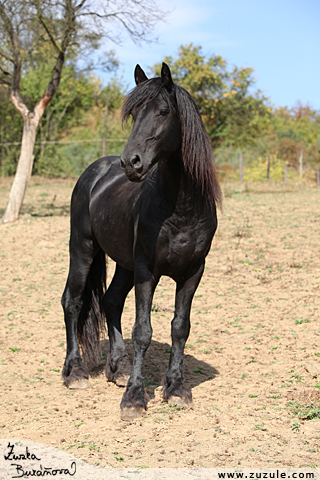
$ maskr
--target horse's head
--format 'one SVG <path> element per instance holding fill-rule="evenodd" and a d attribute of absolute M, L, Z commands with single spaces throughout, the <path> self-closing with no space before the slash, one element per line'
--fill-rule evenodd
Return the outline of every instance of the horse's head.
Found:
<path fill-rule="evenodd" d="M 126 98 L 123 109 L 123 116 L 125 120 L 131 115 L 134 123 L 132 131 L 127 144 L 120 158 L 121 167 L 129 179 L 136 182 L 143 181 L 151 168 L 162 158 L 166 158 L 172 153 L 177 150 L 181 142 L 181 129 L 174 90 L 174 86 L 169 67 L 163 62 L 160 78 L 149 80 L 138 64 L 135 69 L 135 79 L 137 86 Z"/>

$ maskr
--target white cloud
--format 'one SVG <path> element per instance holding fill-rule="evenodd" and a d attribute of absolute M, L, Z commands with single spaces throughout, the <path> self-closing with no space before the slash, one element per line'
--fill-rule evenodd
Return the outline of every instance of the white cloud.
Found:
<path fill-rule="evenodd" d="M 214 6 L 215 2 L 208 0 L 175 0 L 171 2 L 163 0 L 159 2 L 159 7 L 164 10 L 170 11 L 164 22 L 159 22 L 154 32 L 158 39 L 158 43 L 148 44 L 144 44 L 140 46 L 135 45 L 128 39 L 124 42 L 122 46 L 116 46 L 115 50 L 120 61 L 125 66 L 125 80 L 130 82 L 130 86 L 133 86 L 133 71 L 137 62 L 145 69 L 157 62 L 163 60 L 164 56 L 169 55 L 175 56 L 180 45 L 192 43 L 196 45 L 201 45 L 205 54 L 219 53 L 220 48 L 232 47 L 237 43 L 229 36 L 230 32 L 223 34 L 215 32 L 214 26 L 217 22 L 225 13 Z"/>

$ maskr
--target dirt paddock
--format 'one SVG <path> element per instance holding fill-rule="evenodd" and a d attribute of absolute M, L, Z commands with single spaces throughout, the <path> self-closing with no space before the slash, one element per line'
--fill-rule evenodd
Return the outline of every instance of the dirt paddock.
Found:
<path fill-rule="evenodd" d="M 102 366 L 91 374 L 91 390 L 72 391 L 63 386 L 60 377 L 65 355 L 65 330 L 60 300 L 68 270 L 69 202 L 74 180 L 54 181 L 32 178 L 20 220 L 13 224 L 0 226 L 1 247 L 0 308 L 1 325 L 0 346 L 1 397 L 0 402 L 0 438 L 18 438 L 52 445 L 92 464 L 111 467 L 320 467 L 320 339 L 319 321 L 320 289 L 320 188 L 263 185 L 246 188 L 235 185 L 225 185 L 224 215 L 219 214 L 219 228 L 206 263 L 206 269 L 193 303 L 190 334 L 185 351 L 184 369 L 186 382 L 192 389 L 194 404 L 193 408 L 182 408 L 162 402 L 160 384 L 168 363 L 170 348 L 170 322 L 173 316 L 174 284 L 169 278 L 162 278 L 155 295 L 152 315 L 153 339 L 145 359 L 145 385 L 150 399 L 147 414 L 141 419 L 128 423 L 121 421 L 119 405 L 124 390 L 106 380 Z M 130 292 L 123 315 L 123 330 L 129 353 L 132 357 L 131 334 L 134 317 L 134 294 Z M 0 208 L 2 213 L 8 197 L 10 182 L 3 179 L 0 183 Z M 109 261 L 108 278 L 110 282 L 114 265 Z M 104 363 L 108 346 L 104 340 Z"/>

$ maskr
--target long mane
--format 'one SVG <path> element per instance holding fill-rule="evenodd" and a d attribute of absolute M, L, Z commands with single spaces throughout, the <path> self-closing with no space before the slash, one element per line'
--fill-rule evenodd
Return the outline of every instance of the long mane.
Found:
<path fill-rule="evenodd" d="M 210 207 L 213 208 L 215 204 L 222 208 L 222 195 L 217 176 L 214 162 L 214 158 L 209 138 L 197 107 L 190 94 L 182 87 L 176 84 L 173 84 L 181 126 L 181 155 L 185 171 L 192 180 L 200 189 L 202 194 L 206 199 Z M 130 91 L 125 98 L 122 109 L 122 122 L 127 121 L 133 110 L 153 100 L 160 93 L 160 91 L 170 108 L 175 108 L 170 99 L 169 94 L 160 77 L 148 80 L 140 84 Z"/>

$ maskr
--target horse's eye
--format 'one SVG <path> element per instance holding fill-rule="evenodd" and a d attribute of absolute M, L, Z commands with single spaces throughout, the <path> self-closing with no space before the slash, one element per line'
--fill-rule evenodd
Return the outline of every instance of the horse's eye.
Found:
<path fill-rule="evenodd" d="M 164 109 L 160 111 L 160 115 L 163 116 L 167 116 L 169 113 L 169 111 Z"/>

